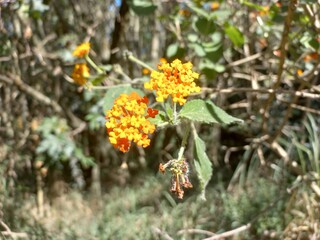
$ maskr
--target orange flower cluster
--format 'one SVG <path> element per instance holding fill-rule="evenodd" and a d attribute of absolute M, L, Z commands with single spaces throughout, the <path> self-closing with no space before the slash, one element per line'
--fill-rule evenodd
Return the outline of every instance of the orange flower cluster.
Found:
<path fill-rule="evenodd" d="M 176 59 L 171 63 L 165 63 L 158 65 L 158 69 L 162 72 L 152 71 L 151 76 L 150 82 L 146 82 L 144 85 L 145 88 L 151 90 L 155 90 L 157 95 L 156 101 L 162 102 L 170 96 L 175 103 L 182 105 L 186 102 L 186 98 L 192 93 L 196 92 L 200 92 L 200 87 L 196 86 L 194 80 L 199 78 L 199 74 L 192 71 L 192 64 L 193 63 L 189 62 L 182 64 L 180 60 Z"/>
<path fill-rule="evenodd" d="M 158 110 L 149 108 L 147 107 L 148 101 L 147 97 L 140 97 L 136 92 L 132 92 L 130 95 L 122 94 L 115 100 L 114 105 L 111 110 L 108 111 L 106 115 L 107 122 L 106 123 L 106 127 L 109 135 L 109 139 L 113 146 L 117 148 L 123 152 L 127 152 L 129 149 L 133 140 L 138 146 L 146 147 L 150 145 L 150 139 L 148 138 L 148 134 L 152 134 L 155 130 L 155 125 L 150 122 L 147 118 L 154 118 L 158 114 Z"/>
<path fill-rule="evenodd" d="M 73 51 L 73 55 L 79 58 L 82 58 L 89 53 L 90 49 L 90 43 L 88 42 L 84 42 L 86 43 L 83 43 L 76 47 L 77 48 Z"/>
<path fill-rule="evenodd" d="M 87 78 L 90 77 L 89 68 L 88 68 L 86 63 L 80 63 L 75 65 L 72 75 L 73 80 L 78 84 L 81 85 L 83 85 L 87 82 Z"/>

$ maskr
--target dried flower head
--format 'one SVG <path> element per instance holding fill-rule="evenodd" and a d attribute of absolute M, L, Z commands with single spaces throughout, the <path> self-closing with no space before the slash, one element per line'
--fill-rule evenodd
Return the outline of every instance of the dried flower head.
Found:
<path fill-rule="evenodd" d="M 196 92 L 200 92 L 200 87 L 196 86 L 194 80 L 199 78 L 199 74 L 191 70 L 193 65 L 189 62 L 182 64 L 180 60 L 176 59 L 171 63 L 163 63 L 160 65 L 158 65 L 158 69 L 162 72 L 152 71 L 151 76 L 151 80 L 143 85 L 147 89 L 156 91 L 157 96 L 156 100 L 159 102 L 162 102 L 170 96 L 175 103 L 182 105 L 186 102 L 186 98 L 192 93 Z"/>
<path fill-rule="evenodd" d="M 79 58 L 82 58 L 89 53 L 90 49 L 90 43 L 88 42 L 84 42 L 86 43 L 83 43 L 77 46 L 75 50 L 73 51 L 73 55 Z"/>
<path fill-rule="evenodd" d="M 117 148 L 123 152 L 127 152 L 129 149 L 133 140 L 138 146 L 146 147 L 150 145 L 150 140 L 147 134 L 152 134 L 155 130 L 155 125 L 150 122 L 147 118 L 154 118 L 158 111 L 158 110 L 149 108 L 147 107 L 148 101 L 147 97 L 143 97 L 139 96 L 136 92 L 132 92 L 130 95 L 122 94 L 115 100 L 114 105 L 111 110 L 107 111 L 106 118 L 107 119 L 106 126 L 109 135 L 109 139 L 113 146 Z"/>
<path fill-rule="evenodd" d="M 159 167 L 159 171 L 163 173 L 165 173 L 166 168 L 169 168 L 170 171 L 172 176 L 171 179 L 171 186 L 170 191 L 175 194 L 176 194 L 179 199 L 182 199 L 184 195 L 184 189 L 191 188 L 193 187 L 189 179 L 189 165 L 186 159 L 182 159 L 178 160 L 177 159 L 173 159 L 168 162 L 168 163 L 164 164 L 160 163 Z"/>
<path fill-rule="evenodd" d="M 79 63 L 74 66 L 74 71 L 73 69 L 72 77 L 76 84 L 83 85 L 87 82 L 87 78 L 90 77 L 89 69 L 86 63 Z"/>

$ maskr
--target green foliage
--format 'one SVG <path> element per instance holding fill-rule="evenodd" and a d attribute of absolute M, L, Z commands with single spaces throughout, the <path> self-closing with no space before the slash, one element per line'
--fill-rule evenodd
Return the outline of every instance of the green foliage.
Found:
<path fill-rule="evenodd" d="M 132 11 L 136 14 L 140 16 L 143 16 L 151 14 L 156 10 L 157 6 L 153 4 L 154 3 L 150 0 L 128 0 L 127 2 Z"/>
<path fill-rule="evenodd" d="M 194 136 L 195 145 L 194 152 L 195 162 L 194 162 L 197 174 L 200 181 L 201 191 L 201 196 L 204 200 L 205 198 L 205 190 L 211 178 L 212 174 L 212 164 L 206 153 L 205 143 L 203 141 L 197 134 L 196 136 Z"/>
<path fill-rule="evenodd" d="M 59 164 L 60 161 L 68 161 L 72 158 L 76 158 L 84 166 L 92 166 L 94 163 L 92 158 L 85 155 L 80 147 L 75 144 L 70 135 L 71 133 L 69 128 L 65 120 L 55 117 L 50 118 L 44 118 L 44 119 L 38 130 L 42 138 L 40 143 L 36 150 L 37 153 L 47 155 L 48 159 L 47 165 L 54 165 Z"/>
<path fill-rule="evenodd" d="M 188 119 L 192 121 L 206 123 L 210 123 L 229 124 L 237 122 L 243 122 L 242 120 L 237 118 L 233 117 L 225 112 L 225 111 L 215 105 L 212 101 L 208 100 L 204 101 L 205 100 L 193 100 L 186 103 L 181 110 L 179 114 L 180 117 Z"/>
<path fill-rule="evenodd" d="M 224 28 L 225 32 L 235 46 L 238 47 L 242 46 L 244 43 L 244 37 L 242 33 L 234 26 L 227 23 L 224 26 Z"/>
<path fill-rule="evenodd" d="M 207 202 L 194 196 L 187 198 L 182 202 L 178 202 L 167 193 L 163 183 L 167 181 L 164 176 L 156 177 L 141 173 L 137 182 L 125 187 L 113 187 L 101 200 L 101 207 L 97 207 L 97 199 L 85 198 L 78 193 L 70 193 L 61 199 L 61 205 L 51 207 L 51 217 L 38 219 L 28 214 L 30 205 L 11 201 L 12 214 L 7 219 L 13 229 L 19 229 L 28 233 L 31 239 L 78 239 L 82 240 L 89 239 L 161 239 L 161 235 L 155 229 L 159 229 L 174 239 L 198 240 L 210 236 L 199 233 L 190 234 L 181 230 L 188 229 L 201 229 L 215 233 L 219 233 L 233 229 L 249 222 L 256 217 L 259 217 L 250 230 L 239 235 L 245 239 L 261 239 L 266 231 L 274 231 L 277 238 L 280 238 L 279 230 L 283 229 L 288 220 L 283 200 L 278 200 L 281 186 L 267 179 L 253 179 L 246 189 L 236 189 L 232 192 L 228 192 L 217 186 L 207 192 Z"/>

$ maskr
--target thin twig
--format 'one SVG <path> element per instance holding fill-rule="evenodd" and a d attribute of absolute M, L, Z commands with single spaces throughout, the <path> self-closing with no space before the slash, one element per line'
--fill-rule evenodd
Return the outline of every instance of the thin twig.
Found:
<path fill-rule="evenodd" d="M 232 67 L 240 65 L 254 60 L 257 59 L 263 55 L 261 53 L 257 53 L 255 54 L 242 59 L 232 62 L 227 65 L 227 67 Z"/>
<path fill-rule="evenodd" d="M 245 225 L 232 230 L 219 234 L 213 236 L 208 238 L 203 239 L 205 240 L 214 240 L 221 239 L 232 236 L 244 231 L 248 230 L 251 226 L 251 224 L 247 224 Z"/>
<path fill-rule="evenodd" d="M 39 101 L 45 104 L 50 106 L 58 113 L 62 113 L 63 111 L 60 105 L 55 101 L 46 96 L 42 93 L 38 91 L 30 86 L 24 83 L 19 76 L 15 75 L 11 75 L 10 77 L 2 75 L 0 75 L 0 81 L 4 82 L 11 85 L 15 85 L 18 89 L 30 95 Z"/>
<path fill-rule="evenodd" d="M 230 93 L 243 92 L 248 93 L 246 92 L 257 93 L 277 94 L 289 94 L 294 96 L 307 98 L 316 99 L 320 99 L 320 94 L 318 94 L 302 91 L 293 91 L 281 89 L 270 89 L 262 88 L 258 89 L 246 88 L 229 88 L 225 89 L 211 88 L 204 88 L 206 87 L 202 88 L 202 92 L 206 92 L 213 93 L 217 92 L 218 93 L 223 93 L 227 94 Z"/>
<path fill-rule="evenodd" d="M 173 238 L 168 235 L 168 233 L 166 233 L 166 232 L 162 230 L 157 227 L 152 226 L 154 227 L 152 227 L 153 232 L 161 236 L 166 240 L 174 240 Z"/>
<path fill-rule="evenodd" d="M 286 57 L 286 45 L 288 41 L 289 32 L 291 27 L 291 23 L 293 18 L 293 14 L 295 10 L 295 8 L 296 0 L 291 0 L 288 8 L 288 12 L 285 20 L 283 34 L 282 32 L 282 37 L 279 50 L 280 50 L 279 68 L 278 69 L 277 76 L 277 80 L 272 87 L 273 90 L 277 90 L 279 87 L 281 83 L 282 76 L 284 68 L 284 65 Z M 269 97 L 264 107 L 263 108 L 262 119 L 262 123 L 261 128 L 265 130 L 266 132 L 266 120 L 271 104 L 275 97 L 275 92 L 273 92 Z"/>
<path fill-rule="evenodd" d="M 1 231 L 0 234 L 4 236 L 10 237 L 15 239 L 16 238 L 28 238 L 28 234 L 23 232 L 12 232 L 10 228 L 1 220 L 0 219 L 0 224 L 5 230 L 6 231 Z"/>
<path fill-rule="evenodd" d="M 179 230 L 177 234 L 178 235 L 182 235 L 186 233 L 197 234 L 203 234 L 212 236 L 215 235 L 214 233 L 206 230 L 198 229 L 181 229 L 183 230 Z"/>

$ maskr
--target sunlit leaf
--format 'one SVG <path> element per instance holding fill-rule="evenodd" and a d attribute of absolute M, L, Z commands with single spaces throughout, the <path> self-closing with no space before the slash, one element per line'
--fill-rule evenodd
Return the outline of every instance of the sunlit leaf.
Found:
<path fill-rule="evenodd" d="M 204 101 L 205 100 L 196 99 L 198 100 L 193 100 L 186 103 L 181 110 L 179 114 L 180 117 L 189 119 L 189 120 L 193 121 L 206 123 L 210 123 L 229 124 L 238 122 L 239 123 L 243 122 L 243 120 L 234 117 L 230 115 L 220 108 L 215 105 L 212 101 L 208 100 Z"/>
<path fill-rule="evenodd" d="M 244 43 L 244 37 L 242 33 L 234 26 L 226 23 L 224 27 L 225 32 L 226 34 L 235 46 L 238 47 L 242 46 Z"/>
<path fill-rule="evenodd" d="M 194 138 L 195 145 L 194 152 L 195 162 L 194 162 L 197 175 L 199 179 L 202 193 L 201 194 L 203 199 L 205 199 L 205 190 L 207 185 L 211 178 L 212 174 L 212 164 L 206 153 L 205 143 L 203 141 L 197 134 Z"/>

